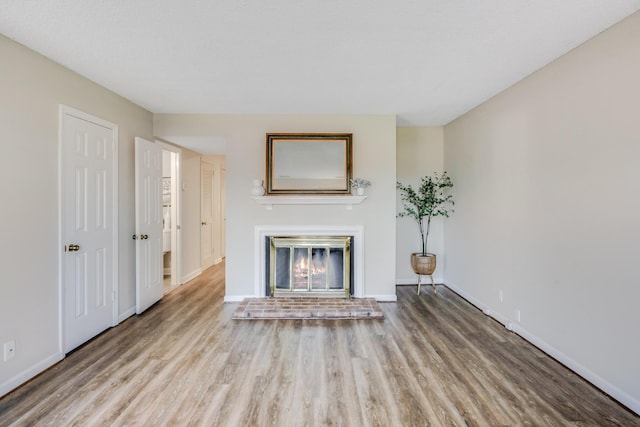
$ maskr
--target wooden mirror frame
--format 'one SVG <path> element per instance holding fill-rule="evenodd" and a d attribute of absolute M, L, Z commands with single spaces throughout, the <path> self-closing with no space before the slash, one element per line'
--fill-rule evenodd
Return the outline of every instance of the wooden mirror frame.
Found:
<path fill-rule="evenodd" d="M 266 191 L 267 195 L 306 194 L 351 194 L 352 162 L 352 133 L 266 133 Z"/>

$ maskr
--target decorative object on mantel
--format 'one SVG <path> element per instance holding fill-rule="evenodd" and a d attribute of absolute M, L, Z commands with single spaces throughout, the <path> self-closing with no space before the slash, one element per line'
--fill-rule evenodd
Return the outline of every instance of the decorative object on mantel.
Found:
<path fill-rule="evenodd" d="M 253 187 L 251 191 L 251 195 L 254 196 L 262 196 L 265 194 L 265 190 L 263 186 L 263 180 L 261 179 L 255 179 L 251 182 L 253 182 Z"/>
<path fill-rule="evenodd" d="M 432 176 L 422 177 L 420 186 L 416 192 L 411 185 L 405 185 L 397 181 L 397 188 L 400 192 L 404 210 L 398 214 L 398 218 L 408 216 L 413 218 L 418 222 L 421 238 L 422 248 L 421 252 L 416 252 L 411 255 L 411 264 L 414 271 L 418 276 L 418 290 L 416 294 L 420 295 L 421 275 L 429 275 L 435 294 L 436 290 L 432 275 L 436 267 L 436 255 L 427 251 L 427 245 L 432 217 L 443 216 L 448 218 L 451 211 L 446 208 L 454 203 L 452 194 L 445 194 L 445 191 L 453 187 L 453 183 L 446 171 L 440 175 L 436 173 Z"/>
<path fill-rule="evenodd" d="M 354 298 L 346 299 L 302 297 L 292 298 L 245 298 L 234 312 L 232 318 L 237 319 L 329 319 L 384 319 L 384 313 L 375 298 Z"/>
<path fill-rule="evenodd" d="M 360 196 L 364 196 L 365 194 L 365 189 L 372 184 L 371 183 L 370 181 L 362 178 L 354 178 L 350 180 L 351 186 L 356 189 L 356 195 Z"/>

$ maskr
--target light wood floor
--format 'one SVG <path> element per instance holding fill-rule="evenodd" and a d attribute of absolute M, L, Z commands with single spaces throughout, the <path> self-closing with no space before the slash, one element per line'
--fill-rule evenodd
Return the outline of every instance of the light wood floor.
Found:
<path fill-rule="evenodd" d="M 65 360 L 0 400 L 0 425 L 100 426 L 121 425 L 141 426 L 164 425 L 243 426 L 430 426 L 526 426 L 639 426 L 640 418 L 630 413 L 584 381 L 441 286 L 436 297 L 428 286 L 418 298 L 413 287 L 398 287 L 398 303 L 384 303 L 385 320 L 231 320 L 236 304 L 223 304 L 224 267 L 221 263 L 186 285 L 176 289 L 145 314 L 131 318 L 69 354 Z"/>

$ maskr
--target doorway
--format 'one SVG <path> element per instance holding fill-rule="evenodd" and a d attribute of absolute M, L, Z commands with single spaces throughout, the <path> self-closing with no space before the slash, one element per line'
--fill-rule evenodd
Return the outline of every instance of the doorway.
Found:
<path fill-rule="evenodd" d="M 162 251 L 163 263 L 163 292 L 166 294 L 182 284 L 181 275 L 181 259 L 180 255 L 181 249 L 180 240 L 180 188 L 179 175 L 181 153 L 179 148 L 160 143 L 163 147 L 162 198 L 163 232 L 163 247 Z"/>

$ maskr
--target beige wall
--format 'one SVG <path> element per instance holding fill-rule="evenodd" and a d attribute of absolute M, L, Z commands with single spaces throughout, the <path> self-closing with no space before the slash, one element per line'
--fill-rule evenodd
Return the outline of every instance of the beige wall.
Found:
<path fill-rule="evenodd" d="M 395 300 L 395 205 L 387 202 L 395 199 L 395 144 L 395 116 L 306 116 L 284 115 L 271 116 L 251 115 L 156 115 L 154 130 L 158 137 L 174 135 L 187 136 L 214 136 L 226 141 L 226 267 L 227 299 L 234 299 L 255 295 L 254 258 L 254 226 L 259 225 L 363 225 L 365 229 L 365 294 Z M 372 186 L 368 188 L 368 200 L 348 211 L 344 206 L 276 206 L 269 212 L 250 197 L 252 179 L 265 177 L 265 136 L 266 132 L 351 132 L 354 138 L 354 175 L 372 180 Z"/>
<path fill-rule="evenodd" d="M 402 127 L 397 129 L 397 159 L 397 180 L 406 185 L 411 184 L 415 189 L 419 186 L 421 178 L 426 175 L 431 175 L 435 172 L 443 173 L 443 127 Z M 406 217 L 397 219 L 396 232 L 396 284 L 417 284 L 417 277 L 411 268 L 410 261 L 411 253 L 421 250 L 419 229 L 416 220 Z M 433 218 L 429 236 L 428 251 L 437 254 L 437 267 L 434 273 L 434 280 L 438 283 L 442 283 L 445 260 L 445 256 L 443 236 L 443 218 Z M 397 212 L 402 211 L 403 204 L 398 192 L 396 198 Z"/>
<path fill-rule="evenodd" d="M 123 318 L 135 307 L 135 248 L 131 236 L 134 232 L 133 136 L 152 138 L 152 117 L 149 112 L 0 35 L 0 95 L 0 135 L 3 151 L 0 160 L 3 187 L 0 232 L 2 239 L 0 262 L 0 344 L 12 339 L 16 340 L 16 356 L 8 362 L 0 362 L 0 395 L 49 366 L 61 357 L 58 338 L 59 334 L 58 283 L 59 272 L 58 257 L 58 124 L 59 104 L 63 104 L 117 124 L 119 129 L 119 310 Z"/>
<path fill-rule="evenodd" d="M 181 223 L 182 237 L 182 282 L 186 282 L 201 273 L 200 252 L 200 163 L 201 155 L 189 150 L 183 150 L 182 157 L 182 177 L 183 189 L 181 190 L 182 200 L 182 219 Z"/>
<path fill-rule="evenodd" d="M 456 212 L 445 224 L 447 260 L 445 275 L 447 283 L 584 376 L 633 409 L 640 413 L 640 344 L 636 328 L 640 324 L 639 247 L 640 124 L 640 12 L 574 50 L 508 90 L 445 127 L 445 167 L 451 173 L 456 185 Z"/>

